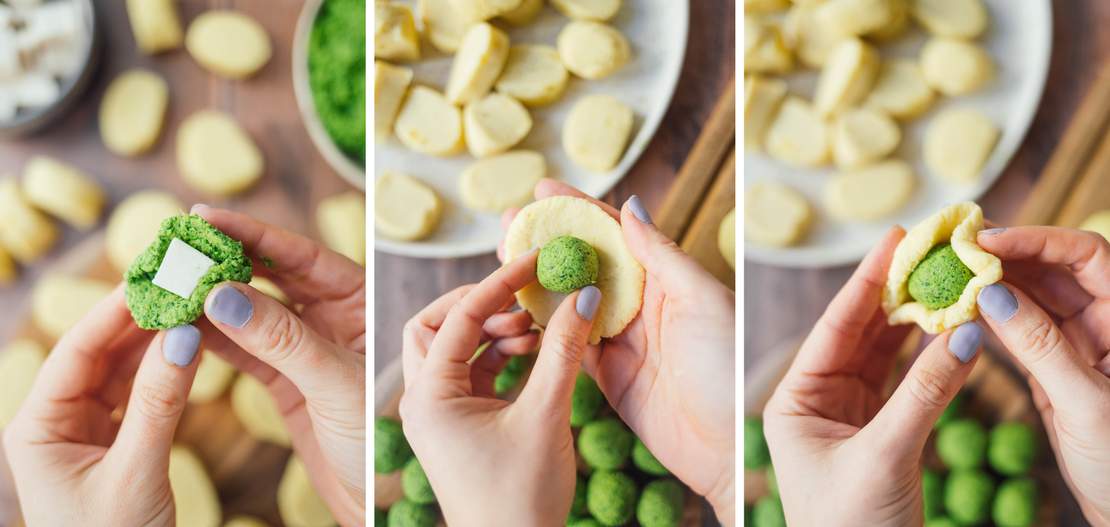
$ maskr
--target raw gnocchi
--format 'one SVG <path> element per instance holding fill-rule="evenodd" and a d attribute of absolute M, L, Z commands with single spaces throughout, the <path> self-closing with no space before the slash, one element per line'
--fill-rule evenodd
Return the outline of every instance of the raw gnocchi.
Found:
<path fill-rule="evenodd" d="M 412 69 L 393 65 L 383 61 L 375 61 L 375 89 L 374 94 L 375 116 L 375 141 L 380 142 L 385 141 L 391 134 L 393 126 L 405 96 L 412 81 L 414 74 Z"/>
<path fill-rule="evenodd" d="M 176 0 L 127 0 L 126 6 L 134 37 L 138 48 L 146 54 L 153 54 L 173 50 L 181 46 L 183 39 L 183 31 L 178 14 Z"/>
<path fill-rule="evenodd" d="M 445 97 L 433 89 L 423 86 L 413 86 L 402 104 L 394 124 L 394 132 L 399 141 L 413 151 L 436 156 L 450 156 L 460 151 L 463 146 L 463 127 L 461 111 Z"/>
<path fill-rule="evenodd" d="M 525 150 L 518 150 L 479 160 L 470 165 L 461 175 L 459 185 L 462 201 L 469 208 L 485 212 L 500 213 L 509 208 L 521 207 L 532 201 L 535 186 L 546 174 L 546 163 L 542 155 L 537 152 Z"/>
<path fill-rule="evenodd" d="M 532 127 L 532 119 L 527 110 L 522 104 L 511 97 L 498 93 L 491 93 L 467 104 L 463 112 L 465 141 L 470 152 L 477 159 L 500 153 L 511 148 L 524 139 Z"/>
<path fill-rule="evenodd" d="M 924 160 L 929 169 L 944 179 L 956 183 L 967 183 L 977 179 L 981 169 L 990 155 L 998 139 L 999 131 L 997 127 L 987 116 L 976 110 L 968 108 L 952 108 L 936 116 L 926 132 L 923 148 Z"/>
<path fill-rule="evenodd" d="M 609 76 L 625 65 L 631 56 L 631 50 L 628 41 L 620 31 L 603 23 L 591 21 L 573 21 L 563 28 L 558 35 L 556 45 L 560 57 L 567 70 L 584 79 L 595 80 Z"/>
<path fill-rule="evenodd" d="M 759 182 L 751 185 L 744 195 L 745 239 L 758 244 L 775 247 L 785 247 L 795 244 L 804 238 L 812 222 L 814 214 L 811 206 L 804 196 L 794 189 L 784 184 L 771 182 Z"/>
<path fill-rule="evenodd" d="M 992 59 L 981 46 L 955 39 L 933 38 L 923 47 L 921 53 L 922 72 L 927 83 L 936 90 L 948 96 L 966 95 L 978 90 L 988 83 L 994 77 L 994 67 Z"/>
<path fill-rule="evenodd" d="M 484 95 L 490 90 L 503 68 L 508 55 L 509 39 L 504 32 L 487 23 L 478 23 L 468 29 L 453 60 L 446 90 L 447 99 L 453 104 L 463 105 Z"/>
<path fill-rule="evenodd" d="M 350 191 L 323 199 L 317 207 L 316 220 L 321 236 L 328 247 L 361 265 L 365 265 L 366 260 L 365 235 L 365 196 L 360 192 Z"/>
<path fill-rule="evenodd" d="M 847 109 L 866 98 L 873 84 L 879 67 L 879 57 L 875 48 L 859 39 L 841 40 L 831 51 L 818 81 L 814 103 L 819 114 L 827 118 Z"/>
<path fill-rule="evenodd" d="M 926 81 L 917 62 L 906 59 L 893 59 L 882 62 L 874 85 L 863 106 L 881 110 L 898 119 L 907 120 L 920 116 L 931 107 L 935 99 L 935 93 Z"/>
<path fill-rule="evenodd" d="M 573 162 L 586 169 L 601 172 L 609 170 L 616 166 L 620 159 L 631 135 L 634 118 L 632 109 L 614 97 L 607 95 L 590 95 L 580 99 L 572 109 L 563 126 L 562 141 L 564 149 Z"/>
<path fill-rule="evenodd" d="M 835 175 L 826 184 L 825 203 L 830 215 L 841 220 L 866 222 L 882 219 L 897 211 L 909 201 L 915 186 L 915 178 L 912 168 L 902 160 L 890 160 L 862 168 L 845 171 Z"/>
<path fill-rule="evenodd" d="M 243 79 L 253 75 L 269 62 L 272 55 L 272 48 L 269 36 L 261 24 L 255 20 L 239 12 L 224 10 L 212 10 L 201 14 L 190 24 L 185 37 L 185 45 L 191 56 L 206 69 L 215 74 L 230 79 Z"/>
<path fill-rule="evenodd" d="M 262 154 L 252 139 L 230 115 L 214 110 L 201 110 L 187 117 L 177 130 L 177 163 L 184 180 L 199 191 L 218 196 L 231 196 L 247 190 L 262 177 L 264 166 Z"/>
<path fill-rule="evenodd" d="M 787 96 L 775 118 L 766 133 L 765 146 L 768 154 L 791 165 L 815 167 L 828 163 L 831 148 L 827 126 L 824 120 L 809 103 L 795 96 Z"/>
<path fill-rule="evenodd" d="M 24 170 L 23 181 L 23 192 L 29 202 L 36 207 L 82 230 L 87 230 L 95 226 L 98 221 L 106 199 L 103 191 L 95 181 L 75 167 L 45 156 L 35 156 L 29 160 Z"/>
<path fill-rule="evenodd" d="M 442 201 L 433 189 L 414 177 L 390 171 L 386 171 L 378 177 L 375 184 L 375 224 L 379 233 L 393 239 L 409 241 L 422 239 L 430 235 L 437 227 L 442 216 L 443 206 Z"/>
<path fill-rule="evenodd" d="M 840 168 L 857 168 L 874 162 L 884 158 L 895 150 L 901 141 L 901 130 L 895 121 L 880 111 L 869 109 L 854 109 L 843 113 L 833 122 L 833 159 Z"/>
<path fill-rule="evenodd" d="M 494 87 L 498 92 L 511 96 L 527 106 L 540 106 L 552 103 L 559 99 L 565 90 L 569 76 L 568 71 L 561 61 L 558 51 L 553 47 L 544 45 L 523 44 L 510 47 L 504 68 Z"/>
<path fill-rule="evenodd" d="M 28 264 L 37 260 L 53 247 L 59 235 L 56 225 L 39 211 L 31 206 L 16 180 L 11 178 L 0 180 L 0 245 L 18 262 Z"/>

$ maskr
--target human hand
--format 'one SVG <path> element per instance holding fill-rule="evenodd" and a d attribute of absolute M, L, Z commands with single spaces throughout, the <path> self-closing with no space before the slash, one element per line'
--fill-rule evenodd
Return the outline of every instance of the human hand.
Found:
<path fill-rule="evenodd" d="M 533 351 L 540 336 L 529 329 L 533 319 L 525 312 L 503 311 L 514 303 L 514 292 L 535 281 L 536 255 L 535 251 L 503 266 L 477 285 L 460 287 L 436 300 L 407 323 L 404 330 L 403 359 L 405 390 L 400 405 L 403 429 L 432 486 L 447 522 L 454 526 L 521 525 L 549 526 L 562 525 L 570 510 L 576 480 L 575 453 L 569 422 L 571 395 L 601 294 L 593 285 L 569 295 L 559 307 L 546 330 L 533 371 L 517 400 L 511 403 L 494 397 L 493 380 L 510 356 Z M 472 360 L 476 350 L 483 342 L 491 343 L 481 355 Z"/>
<path fill-rule="evenodd" d="M 536 200 L 561 194 L 591 200 L 620 222 L 629 249 L 646 271 L 642 311 L 621 334 L 586 349 L 583 368 L 593 377 L 613 408 L 662 464 L 695 492 L 708 498 L 722 523 L 734 524 L 735 490 L 735 295 L 655 228 L 639 199 L 633 196 L 619 211 L 562 183 L 545 178 L 535 187 Z M 506 211 L 502 223 L 507 227 L 518 210 Z"/>
<path fill-rule="evenodd" d="M 991 285 L 980 292 L 978 302 L 983 318 L 1025 370 L 1055 456 L 1068 485 L 1091 525 L 1110 526 L 1110 351 L 1110 244 L 1098 234 L 1054 227 L 1019 227 L 979 232 L 979 246 L 1002 259 L 1007 283 Z"/>
<path fill-rule="evenodd" d="M 793 363 L 764 409 L 764 425 L 786 517 L 790 525 L 848 525 L 893 526 L 920 525 L 923 518 L 921 457 L 933 425 L 966 380 L 976 360 L 983 330 L 973 321 L 937 336 L 920 354 L 891 396 L 884 401 L 884 387 L 893 369 L 898 351 L 911 329 L 907 326 L 889 326 L 879 300 L 894 248 L 906 233 L 896 227 L 870 252 L 831 303 L 801 347 Z"/>

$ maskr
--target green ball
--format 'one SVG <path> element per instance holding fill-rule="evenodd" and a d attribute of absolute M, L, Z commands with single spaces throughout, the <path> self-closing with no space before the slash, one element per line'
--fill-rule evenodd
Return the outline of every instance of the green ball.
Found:
<path fill-rule="evenodd" d="M 934 429 L 938 430 L 945 425 L 954 420 L 960 415 L 966 397 L 964 392 L 959 392 L 945 409 L 934 425 Z"/>
<path fill-rule="evenodd" d="M 670 475 L 668 469 L 659 462 L 637 436 L 634 443 L 631 455 L 633 463 L 638 469 L 647 474 L 655 476 L 665 476 Z"/>
<path fill-rule="evenodd" d="M 388 521 L 388 511 L 379 509 L 375 509 L 374 524 L 376 526 L 386 526 Z"/>
<path fill-rule="evenodd" d="M 762 420 L 758 417 L 746 417 L 744 421 L 744 468 L 753 470 L 764 468 L 770 463 L 770 456 L 767 443 L 764 435 Z"/>
<path fill-rule="evenodd" d="M 769 465 L 766 470 L 766 474 L 765 474 L 768 492 L 773 496 L 780 497 L 779 486 L 778 488 L 777 477 L 773 465 Z"/>
<path fill-rule="evenodd" d="M 589 513 L 603 526 L 621 526 L 630 521 L 634 515 L 637 504 L 637 488 L 635 482 L 627 475 L 621 472 L 598 470 L 591 476 L 587 485 L 587 506 Z"/>
<path fill-rule="evenodd" d="M 388 515 L 388 527 L 435 527 L 438 517 L 436 510 L 432 506 L 418 504 L 406 499 L 401 499 L 393 504 L 389 510 Z"/>
<path fill-rule="evenodd" d="M 421 465 L 415 456 L 407 462 L 402 471 L 401 482 L 404 495 L 411 501 L 418 504 L 431 504 L 436 502 L 436 498 L 433 490 Z"/>
<path fill-rule="evenodd" d="M 404 435 L 399 421 L 386 417 L 380 417 L 375 420 L 374 444 L 375 448 L 375 472 L 383 474 L 390 473 L 400 470 L 413 455 L 412 451 Z"/>
<path fill-rule="evenodd" d="M 586 494 L 587 486 L 587 482 L 581 475 L 577 475 L 576 478 L 575 490 L 570 512 L 571 517 L 581 516 L 588 513 Z"/>
<path fill-rule="evenodd" d="M 586 424 L 580 431 L 577 442 L 579 453 L 588 465 L 594 469 L 607 470 L 619 469 L 624 466 L 630 455 L 634 441 L 634 436 L 625 425 L 615 418 L 604 418 Z"/>
<path fill-rule="evenodd" d="M 948 514 L 953 520 L 962 525 L 974 525 L 985 522 L 989 519 L 994 491 L 994 482 L 990 475 L 978 469 L 959 469 L 951 472 L 946 483 L 944 501 Z"/>
<path fill-rule="evenodd" d="M 929 520 L 943 516 L 944 500 L 944 484 L 943 477 L 938 473 L 928 469 L 923 469 L 922 476 L 923 504 L 925 520 Z"/>
<path fill-rule="evenodd" d="M 593 518 L 588 517 L 586 518 L 577 518 L 568 520 L 565 527 L 603 527 Z"/>
<path fill-rule="evenodd" d="M 992 468 L 1001 474 L 1008 476 L 1019 476 L 1028 473 L 1033 464 L 1036 452 L 1036 442 L 1033 429 L 1024 423 L 1015 422 L 997 424 L 990 432 L 988 451 L 988 459 Z"/>
<path fill-rule="evenodd" d="M 985 458 L 988 439 L 987 432 L 979 422 L 969 419 L 963 418 L 952 421 L 941 428 L 938 432 L 936 440 L 937 453 L 946 466 L 952 469 L 968 469 L 982 466 Z"/>
<path fill-rule="evenodd" d="M 943 243 L 932 248 L 910 274 L 908 280 L 908 292 L 911 297 L 929 309 L 941 309 L 956 303 L 959 299 L 969 281 L 974 277 L 974 273 L 961 261 L 950 243 Z"/>
<path fill-rule="evenodd" d="M 524 356 L 513 356 L 509 358 L 504 367 L 494 378 L 494 389 L 496 394 L 500 396 L 512 390 L 517 386 L 527 370 L 528 361 L 528 357 Z"/>
<path fill-rule="evenodd" d="M 948 517 L 940 517 L 925 521 L 924 527 L 961 527 Z"/>
<path fill-rule="evenodd" d="M 559 293 L 570 293 L 598 281 L 599 260 L 596 250 L 587 242 L 572 236 L 559 236 L 547 242 L 540 250 L 537 260 L 537 279 L 544 288 Z"/>
<path fill-rule="evenodd" d="M 992 516 L 995 523 L 998 527 L 1026 527 L 1034 524 L 1036 519 L 1037 501 L 1035 481 L 1026 477 L 1008 479 L 999 486 L 992 508 Z"/>
<path fill-rule="evenodd" d="M 779 498 L 772 496 L 765 496 L 757 501 L 753 509 L 751 527 L 786 527 L 786 522 L 783 507 Z"/>
<path fill-rule="evenodd" d="M 572 395 L 570 421 L 571 427 L 581 427 L 594 419 L 604 402 L 604 396 L 594 380 L 584 372 L 579 371 Z"/>
<path fill-rule="evenodd" d="M 662 479 L 649 482 L 643 490 L 637 505 L 636 516 L 641 527 L 678 527 L 682 514 L 684 498 L 683 488 L 676 481 L 668 479 Z"/>

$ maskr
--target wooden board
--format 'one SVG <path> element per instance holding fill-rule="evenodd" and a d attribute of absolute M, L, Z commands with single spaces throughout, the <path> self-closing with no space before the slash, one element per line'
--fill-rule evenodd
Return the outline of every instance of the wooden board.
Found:
<path fill-rule="evenodd" d="M 712 274 L 729 287 L 735 290 L 735 272 L 722 255 L 719 246 L 719 232 L 722 219 L 735 208 L 736 193 L 735 150 L 732 150 L 718 172 L 708 193 L 695 214 L 680 243 L 681 248 Z"/>

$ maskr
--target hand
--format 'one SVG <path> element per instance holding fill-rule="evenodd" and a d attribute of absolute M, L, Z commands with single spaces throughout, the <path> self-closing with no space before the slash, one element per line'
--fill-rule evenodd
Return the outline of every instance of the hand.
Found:
<path fill-rule="evenodd" d="M 535 349 L 539 336 L 529 329 L 533 319 L 525 312 L 505 312 L 514 302 L 514 292 L 535 281 L 536 252 L 530 253 L 502 267 L 477 285 L 459 288 L 434 301 L 404 326 L 403 361 L 405 389 L 400 405 L 403 429 L 432 486 L 447 522 L 453 526 L 520 525 L 549 526 L 562 525 L 570 510 L 576 480 L 575 453 L 569 422 L 571 393 L 601 295 L 592 285 L 568 296 L 555 313 L 545 333 L 536 364 L 518 399 L 513 404 L 493 397 L 493 380 L 511 355 L 520 355 Z M 492 343 L 478 358 L 470 360 L 483 342 Z"/>
<path fill-rule="evenodd" d="M 893 369 L 896 354 L 910 331 L 910 326 L 890 327 L 880 306 L 880 294 L 894 249 L 905 233 L 896 227 L 869 253 L 820 318 L 764 410 L 764 425 L 788 524 L 795 525 L 848 525 L 893 526 L 920 525 L 923 517 L 921 478 L 921 456 L 933 425 L 966 380 L 978 353 L 983 330 L 972 321 L 936 337 L 923 351 L 889 399 L 884 401 L 884 386 Z"/>
<path fill-rule="evenodd" d="M 587 373 L 595 379 L 611 405 L 661 463 L 697 493 L 709 499 L 722 523 L 734 524 L 735 490 L 735 295 L 655 228 L 638 197 L 630 198 L 621 211 L 554 180 L 542 180 L 535 189 L 536 199 L 565 194 L 590 200 L 621 222 L 624 238 L 634 257 L 644 266 L 646 273 L 642 311 L 621 334 L 587 348 L 583 365 Z M 506 211 L 502 224 L 507 226 L 518 211 Z"/>
<path fill-rule="evenodd" d="M 996 284 L 982 290 L 977 301 L 984 319 L 1027 373 L 1036 406 L 1040 412 L 1052 447 L 1065 480 L 1092 525 L 1110 526 L 1110 378 L 1110 279 L 1110 244 L 1098 234 L 1054 227 L 1017 227 L 979 232 L 978 243 L 987 251 L 1002 259 L 1008 284 Z"/>

